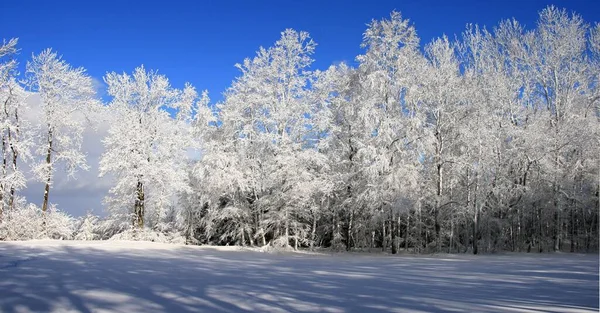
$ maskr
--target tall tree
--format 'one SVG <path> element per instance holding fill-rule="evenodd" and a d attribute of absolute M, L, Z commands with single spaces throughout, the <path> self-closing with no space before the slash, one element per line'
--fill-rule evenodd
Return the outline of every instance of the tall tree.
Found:
<path fill-rule="evenodd" d="M 419 154 L 424 152 L 420 144 L 425 114 L 416 110 L 419 95 L 414 92 L 420 85 L 416 74 L 426 69 L 426 63 L 419 51 L 419 38 L 413 25 L 398 12 L 393 11 L 388 19 L 376 20 L 369 24 L 363 36 L 362 48 L 366 48 L 365 54 L 357 57 L 359 63 L 358 72 L 362 95 L 357 105 L 362 106 L 366 125 L 363 135 L 368 135 L 363 142 L 362 153 L 367 157 L 362 160 L 367 179 L 364 194 L 359 198 L 364 204 L 372 203 L 376 212 L 381 215 L 384 229 L 387 221 L 392 253 L 397 253 L 400 212 L 407 213 L 410 202 L 415 203 L 415 199 L 409 195 L 415 195 L 418 173 L 422 165 L 418 162 Z M 386 242 L 385 234 L 381 241 Z"/>
<path fill-rule="evenodd" d="M 559 250 L 563 238 L 562 223 L 567 199 L 563 196 L 570 189 L 563 184 L 567 178 L 569 164 L 575 161 L 581 153 L 581 148 L 576 145 L 587 132 L 577 132 L 577 127 L 589 122 L 590 115 L 586 113 L 589 103 L 587 99 L 588 89 L 597 89 L 589 80 L 590 63 L 587 59 L 587 26 L 578 14 L 570 14 L 551 5 L 540 12 L 537 28 L 525 34 L 517 47 L 513 51 L 512 58 L 519 62 L 525 82 L 525 95 L 539 122 L 536 140 L 543 142 L 541 149 L 544 155 L 539 161 L 540 168 L 546 177 L 546 181 L 551 182 L 550 199 L 551 212 L 546 212 L 552 219 L 553 229 L 548 230 L 552 235 L 552 249 Z"/>
<path fill-rule="evenodd" d="M 13 39 L 0 47 L 0 82 L 0 106 L 1 104 L 0 118 L 2 137 L 2 176 L 0 180 L 0 219 L 3 211 L 7 208 L 12 209 L 15 203 L 15 192 L 25 186 L 26 180 L 24 174 L 18 167 L 18 161 L 19 157 L 28 156 L 31 143 L 31 135 L 28 128 L 28 124 L 20 119 L 20 113 L 27 108 L 26 93 L 22 86 L 17 81 L 17 63 L 15 59 L 17 39 Z"/>
<path fill-rule="evenodd" d="M 43 199 L 42 211 L 46 213 L 49 203 L 49 194 L 52 183 L 53 174 L 58 164 L 62 164 L 70 177 L 74 176 L 78 169 L 88 169 L 85 158 L 85 154 L 82 150 L 83 132 L 86 125 L 86 114 L 99 104 L 95 97 L 96 93 L 91 78 L 82 67 L 74 68 L 50 49 L 46 49 L 38 55 L 34 55 L 27 65 L 28 82 L 33 91 L 39 93 L 41 99 L 40 106 L 42 113 L 40 120 L 40 144 L 36 152 L 45 158 L 35 169 L 38 178 L 45 184 Z"/>
<path fill-rule="evenodd" d="M 100 160 L 100 175 L 113 174 L 117 182 L 111 189 L 107 202 L 114 214 L 133 210 L 132 222 L 135 227 L 143 228 L 148 214 L 153 214 L 152 218 L 155 226 L 167 212 L 168 207 L 172 205 L 177 193 L 183 191 L 188 187 L 186 167 L 188 158 L 188 150 L 198 146 L 193 137 L 190 124 L 198 101 L 197 91 L 188 83 L 183 90 L 172 88 L 167 78 L 153 71 L 147 71 L 143 66 L 135 69 L 132 75 L 112 73 L 107 74 L 104 79 L 108 87 L 108 94 L 113 97 L 109 105 L 109 112 L 113 113 L 110 130 L 104 141 L 105 151 Z"/>
<path fill-rule="evenodd" d="M 203 166 L 208 170 L 209 184 L 214 190 L 212 201 L 215 215 L 234 221 L 231 236 L 241 243 L 257 238 L 265 245 L 267 235 L 287 247 L 292 238 L 295 244 L 306 239 L 306 226 L 301 217 L 312 202 L 312 196 L 318 188 L 310 188 L 318 184 L 326 184 L 316 170 L 326 165 L 324 156 L 316 152 L 317 146 L 310 142 L 310 133 L 318 133 L 318 100 L 314 99 L 308 88 L 315 75 L 307 69 L 313 61 L 311 57 L 316 45 L 307 33 L 288 29 L 281 33 L 281 37 L 274 46 L 267 49 L 261 48 L 253 59 L 247 59 L 237 66 L 243 73 L 228 91 L 224 102 L 218 105 L 218 118 L 221 123 L 214 126 L 213 139 L 206 142 L 207 153 L 203 160 Z"/>

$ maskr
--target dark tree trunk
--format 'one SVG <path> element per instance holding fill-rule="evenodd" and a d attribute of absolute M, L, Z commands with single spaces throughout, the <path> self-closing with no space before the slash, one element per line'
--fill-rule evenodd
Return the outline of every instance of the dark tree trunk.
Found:
<path fill-rule="evenodd" d="M 472 236 L 473 236 L 472 244 L 473 254 L 478 254 L 478 245 L 479 225 L 479 214 L 477 206 L 475 208 L 475 212 L 473 222 L 473 232 Z"/>
<path fill-rule="evenodd" d="M 7 159 L 6 142 L 6 138 L 3 132 L 2 137 L 2 144 L 3 160 L 3 164 L 2 173 L 4 178 L 6 178 L 7 174 Z M 3 196 L 4 198 L 4 191 L 6 187 L 7 186 L 1 185 L 0 186 L 0 221 L 2 218 L 2 216 L 5 209 L 4 201 Z M 10 134 L 10 128 L 7 133 Z"/>
<path fill-rule="evenodd" d="M 310 247 L 312 251 L 314 248 L 314 244 L 316 240 L 316 236 L 317 218 L 317 211 L 313 212 L 313 220 L 311 230 L 311 238 Z"/>
<path fill-rule="evenodd" d="M 13 171 L 14 173 L 17 169 L 18 156 L 18 152 L 15 148 L 14 144 L 12 142 L 11 134 L 9 130 L 9 139 L 11 147 L 12 154 L 12 161 Z M 14 202 L 15 190 L 14 185 L 11 185 L 10 194 L 9 204 L 9 208 L 13 209 L 14 207 Z M 20 127 L 19 122 L 18 111 L 15 111 L 16 131 L 16 136 L 15 140 L 18 140 L 19 130 Z"/>
<path fill-rule="evenodd" d="M 392 210 L 390 208 L 390 228 L 391 236 L 392 254 L 396 254 L 397 253 L 396 234 L 395 227 L 395 222 Z"/>
<path fill-rule="evenodd" d="M 140 228 L 140 229 L 144 227 L 144 218 L 145 200 L 145 196 L 144 191 L 143 184 L 139 179 L 137 185 L 136 189 L 136 193 L 137 197 L 135 201 L 134 212 L 134 226 Z"/>
<path fill-rule="evenodd" d="M 353 237 L 353 230 L 354 216 L 354 212 L 351 208 L 350 210 L 348 226 L 346 234 L 346 250 L 349 251 L 352 249 L 353 243 L 352 241 Z"/>
<path fill-rule="evenodd" d="M 386 242 L 386 223 L 385 218 L 384 216 L 382 223 L 382 252 L 384 252 L 386 251 L 386 247 L 387 243 Z"/>
<path fill-rule="evenodd" d="M 51 129 L 48 132 L 48 145 L 46 157 L 47 174 L 44 192 L 44 198 L 42 207 L 42 211 L 45 213 L 48 210 L 49 193 L 52 174 L 51 163 L 51 158 L 53 139 L 53 133 Z"/>
<path fill-rule="evenodd" d="M 408 212 L 407 215 L 406 225 L 405 238 L 405 252 L 408 252 L 408 242 L 410 226 L 410 212 Z"/>

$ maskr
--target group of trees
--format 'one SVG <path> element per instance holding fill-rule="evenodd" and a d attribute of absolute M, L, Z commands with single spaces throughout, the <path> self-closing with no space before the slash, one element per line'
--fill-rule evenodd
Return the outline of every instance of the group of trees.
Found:
<path fill-rule="evenodd" d="M 189 83 L 182 89 L 173 88 L 166 77 L 140 67 L 131 74 L 108 73 L 104 78 L 111 101 L 104 106 L 94 97 L 91 80 L 81 68 L 72 68 L 53 52 L 47 49 L 28 63 L 25 83 L 18 82 L 15 63 L 16 39 L 0 48 L 4 60 L 0 68 L 3 164 L 0 182 L 0 231 L 11 228 L 11 212 L 37 212 L 17 196 L 26 183 L 18 158 L 41 163 L 33 168 L 45 187 L 39 232 L 83 239 L 134 238 L 174 240 L 183 236 L 188 243 L 295 247 L 378 248 L 396 253 L 400 249 L 417 252 L 540 251 L 588 251 L 598 249 L 600 169 L 600 25 L 588 26 L 580 16 L 550 6 L 541 11 L 536 29 L 525 30 L 516 20 L 503 21 L 491 31 L 472 24 L 455 41 L 443 36 L 422 47 L 414 26 L 398 12 L 369 24 L 363 38 L 364 54 L 357 56 L 355 65 L 337 64 L 325 70 L 310 70 L 316 45 L 308 33 L 287 29 L 272 47 L 260 49 L 255 56 L 237 65 L 241 73 L 224 95 L 224 101 L 210 106 L 206 91 L 200 96 Z M 71 173 L 87 166 L 80 148 L 87 115 L 99 114 L 110 127 L 100 165 L 101 175 L 112 175 L 115 184 L 107 198 L 108 215 L 103 221 L 92 215 L 82 218 L 70 235 L 51 229 L 48 196 L 57 162 Z M 30 92 L 40 94 L 42 126 L 32 128 L 19 117 L 29 108 L 26 99 Z"/>

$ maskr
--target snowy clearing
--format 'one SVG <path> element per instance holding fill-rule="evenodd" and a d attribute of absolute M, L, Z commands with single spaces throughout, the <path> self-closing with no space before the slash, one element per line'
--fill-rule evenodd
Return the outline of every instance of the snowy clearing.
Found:
<path fill-rule="evenodd" d="M 598 255 L 550 255 L 530 254 L 487 256 L 436 256 L 432 257 L 367 255 L 272 254 L 248 251 L 237 251 L 233 248 L 196 247 L 137 242 L 30 241 L 26 242 L 0 242 L 0 312 L 446 312 L 598 312 Z"/>

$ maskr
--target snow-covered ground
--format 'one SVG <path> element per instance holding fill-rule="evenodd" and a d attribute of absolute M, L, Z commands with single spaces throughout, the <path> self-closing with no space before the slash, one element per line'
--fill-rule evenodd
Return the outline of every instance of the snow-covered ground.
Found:
<path fill-rule="evenodd" d="M 26 242 L 0 242 L 0 312 L 445 312 L 598 312 L 599 298 L 598 255 L 556 255 L 522 254 L 487 256 L 436 256 L 430 257 L 362 255 L 272 254 L 226 248 L 194 247 L 135 242 L 30 241 Z"/>

